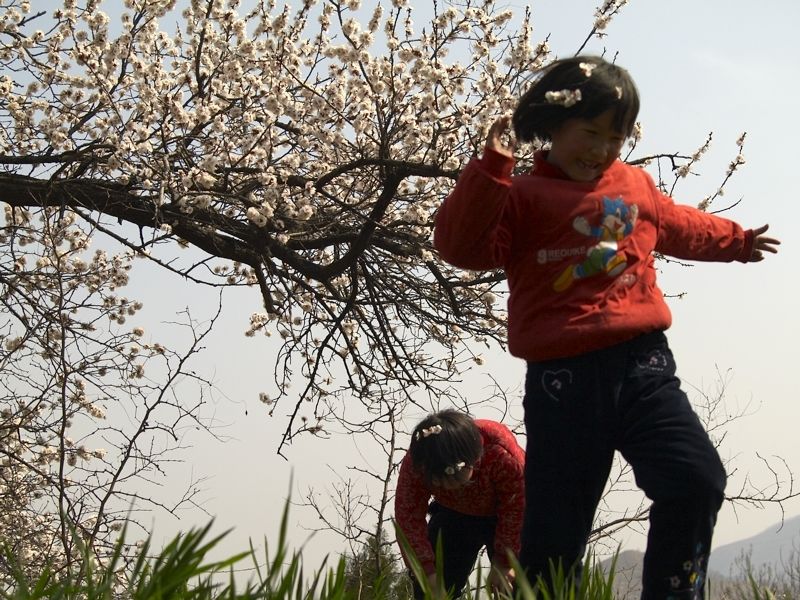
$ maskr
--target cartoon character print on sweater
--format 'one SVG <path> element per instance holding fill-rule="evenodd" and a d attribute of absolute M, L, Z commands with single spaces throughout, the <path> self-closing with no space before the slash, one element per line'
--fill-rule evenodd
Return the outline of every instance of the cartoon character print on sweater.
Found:
<path fill-rule="evenodd" d="M 614 199 L 604 197 L 602 201 L 603 212 L 599 225 L 593 227 L 585 217 L 577 216 L 573 221 L 573 228 L 582 234 L 598 239 L 597 243 L 588 248 L 585 259 L 581 263 L 570 265 L 562 272 L 553 285 L 554 291 L 561 292 L 567 290 L 576 280 L 585 278 L 604 272 L 610 277 L 616 277 L 624 271 L 627 265 L 627 258 L 619 248 L 619 242 L 633 231 L 638 215 L 638 205 L 626 205 L 621 197 Z"/>

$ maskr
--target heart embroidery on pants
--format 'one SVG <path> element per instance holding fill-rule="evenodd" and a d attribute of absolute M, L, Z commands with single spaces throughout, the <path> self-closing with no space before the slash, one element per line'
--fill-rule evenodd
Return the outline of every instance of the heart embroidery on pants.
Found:
<path fill-rule="evenodd" d="M 669 363 L 668 358 L 662 350 L 656 349 L 651 352 L 644 360 L 641 359 L 637 359 L 637 366 L 642 370 L 653 373 L 661 373 L 667 370 Z"/>
<path fill-rule="evenodd" d="M 560 401 L 562 395 L 568 386 L 572 383 L 573 377 L 571 371 L 564 369 L 556 371 L 544 371 L 542 375 L 542 386 L 545 392 L 549 396 L 556 401 Z"/>

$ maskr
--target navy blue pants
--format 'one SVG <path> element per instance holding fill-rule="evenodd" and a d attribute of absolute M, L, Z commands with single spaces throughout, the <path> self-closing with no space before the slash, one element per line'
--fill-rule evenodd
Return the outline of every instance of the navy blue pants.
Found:
<path fill-rule="evenodd" d="M 486 547 L 489 558 L 493 556 L 494 542 L 497 518 L 468 515 L 449 509 L 433 501 L 429 508 L 428 537 L 434 549 L 437 549 L 437 540 L 441 535 L 442 551 L 442 573 L 445 590 L 451 590 L 451 597 L 455 598 L 461 595 L 481 549 Z M 415 599 L 420 600 L 425 596 L 412 574 L 412 581 Z"/>
<path fill-rule="evenodd" d="M 702 599 L 706 570 L 716 516 L 724 497 L 726 475 L 718 454 L 675 377 L 675 363 L 663 332 L 654 332 L 615 346 L 569 358 L 528 364 L 524 402 L 527 443 L 525 472 L 526 502 L 520 562 L 532 582 L 539 574 L 548 582 L 549 564 L 559 562 L 580 581 L 580 566 L 597 507 L 609 475 L 615 449 L 619 451 L 633 469 L 636 482 L 652 502 L 649 515 L 650 525 L 643 569 L 643 600 Z"/>

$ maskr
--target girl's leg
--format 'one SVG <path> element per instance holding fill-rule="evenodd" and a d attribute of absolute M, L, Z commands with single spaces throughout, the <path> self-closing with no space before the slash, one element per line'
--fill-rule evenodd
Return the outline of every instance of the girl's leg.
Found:
<path fill-rule="evenodd" d="M 628 372 L 620 399 L 620 450 L 633 468 L 637 483 L 652 501 L 648 542 L 643 569 L 643 600 L 702 599 L 707 565 L 716 516 L 724 496 L 726 476 L 718 454 L 675 377 L 675 364 L 665 338 L 661 336 L 645 336 L 641 343 L 632 345 L 628 365 Z"/>
<path fill-rule="evenodd" d="M 458 597 L 465 587 L 481 548 L 485 547 L 493 548 L 496 518 L 466 515 L 443 507 L 433 502 L 428 527 L 428 536 L 434 549 L 437 547 L 437 540 L 441 536 L 443 581 L 445 589 L 453 591 L 452 598 Z"/>
<path fill-rule="evenodd" d="M 540 575 L 550 585 L 550 566 L 560 564 L 579 580 L 582 560 L 596 509 L 606 483 L 614 453 L 606 434 L 608 422 L 603 399 L 607 386 L 599 379 L 606 366 L 604 358 L 596 353 L 568 359 L 528 364 L 524 402 L 527 437 L 525 472 L 526 505 L 519 561 L 532 585 Z"/>

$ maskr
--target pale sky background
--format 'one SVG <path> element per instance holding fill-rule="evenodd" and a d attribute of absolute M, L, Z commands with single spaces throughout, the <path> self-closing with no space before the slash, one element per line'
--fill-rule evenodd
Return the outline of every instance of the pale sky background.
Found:
<path fill-rule="evenodd" d="M 657 151 L 693 153 L 713 130 L 714 142 L 696 176 L 683 184 L 675 194 L 677 201 L 693 204 L 718 188 L 728 163 L 737 153 L 735 142 L 743 131 L 748 132 L 744 153 L 748 163 L 733 177 L 716 209 L 743 199 L 727 216 L 750 228 L 769 222 L 771 233 L 783 241 L 780 254 L 758 264 L 703 264 L 690 268 L 666 264 L 659 279 L 666 293 L 686 292 L 684 298 L 670 300 L 675 325 L 667 332 L 686 389 L 716 390 L 718 371 L 728 374 L 727 400 L 731 409 L 750 404 L 752 414 L 729 427 L 722 458 L 736 457 L 738 468 L 758 467 L 756 455 L 784 457 L 800 478 L 800 391 L 797 342 L 800 337 L 800 322 L 796 310 L 796 276 L 800 255 L 793 232 L 800 224 L 800 212 L 793 187 L 800 134 L 797 115 L 800 44 L 796 29 L 800 16 L 800 4 L 795 0 L 767 0 L 757 3 L 741 0 L 631 0 L 609 27 L 605 41 L 592 41 L 587 50 L 599 54 L 604 48 L 632 73 L 641 93 L 644 140 L 637 155 Z M 199 365 L 224 393 L 216 404 L 216 418 L 225 425 L 226 444 L 200 438 L 184 464 L 171 468 L 165 490 L 186 484 L 192 474 L 208 477 L 202 498 L 205 510 L 216 517 L 218 529 L 236 528 L 225 547 L 232 552 L 246 549 L 248 536 L 257 544 L 276 533 L 293 472 L 295 501 L 312 485 L 323 491 L 347 465 L 367 464 L 372 458 L 358 453 L 353 439 L 301 440 L 287 450 L 288 462 L 274 453 L 286 421 L 267 418 L 257 393 L 267 389 L 273 363 L 268 341 L 243 337 L 250 313 L 261 309 L 257 289 L 227 294 L 223 317 Z M 144 324 L 151 332 L 188 304 L 196 316 L 211 315 L 216 295 L 212 290 L 194 288 L 140 263 L 127 293 L 145 302 Z M 598 0 L 541 0 L 532 3 L 536 42 L 550 33 L 550 45 L 559 56 L 572 55 L 589 31 Z M 721 513 L 715 536 L 715 547 L 762 531 L 782 518 L 777 508 L 739 510 L 738 515 L 726 504 Z M 509 388 L 518 387 L 524 375 L 524 363 L 498 353 L 484 366 Z M 344 549 L 339 539 L 316 536 L 308 547 L 305 566 L 314 568 L 324 554 Z M 160 517 L 156 523 L 160 535 L 206 523 L 207 515 L 188 512 L 179 520 Z M 290 519 L 293 542 L 298 546 L 307 538 L 308 513 L 293 507 Z M 645 547 L 642 534 L 628 536 L 625 549 Z M 421 28 L 428 1 L 419 0 L 414 24 Z M 800 499 L 786 503 L 786 517 L 800 514 Z M 524 2 L 497 2 L 523 12 Z"/>

